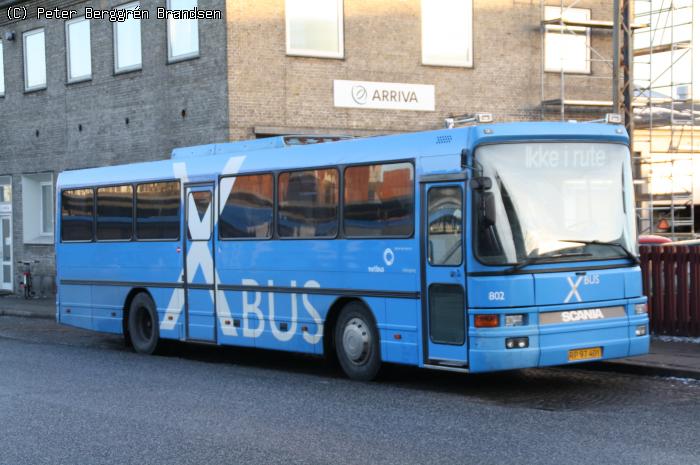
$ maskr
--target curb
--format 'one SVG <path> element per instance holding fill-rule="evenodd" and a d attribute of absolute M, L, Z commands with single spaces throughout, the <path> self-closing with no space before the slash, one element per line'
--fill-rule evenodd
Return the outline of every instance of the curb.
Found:
<path fill-rule="evenodd" d="M 6 316 L 28 318 L 32 318 L 53 320 L 56 317 L 52 314 L 38 313 L 28 311 L 16 310 L 4 310 L 0 309 L 0 316 Z"/>
<path fill-rule="evenodd" d="M 700 380 L 700 370 L 691 369 L 668 365 L 647 363 L 638 361 L 618 360 L 606 361 L 593 362 L 579 365 L 578 368 L 596 371 L 625 373 L 646 376 L 683 378 Z M 8 310 L 0 309 L 0 317 L 4 316 L 53 320 L 56 316 L 51 314 L 12 309 Z"/>
<path fill-rule="evenodd" d="M 586 365 L 589 369 L 601 371 L 617 372 L 640 375 L 649 376 L 685 378 L 700 380 L 700 371 L 692 369 L 667 365 L 663 365 L 647 363 L 636 361 L 604 361 L 600 362 L 596 362 Z"/>

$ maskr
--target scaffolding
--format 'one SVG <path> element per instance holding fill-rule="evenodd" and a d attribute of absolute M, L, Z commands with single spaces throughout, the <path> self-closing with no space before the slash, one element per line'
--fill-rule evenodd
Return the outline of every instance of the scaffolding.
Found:
<path fill-rule="evenodd" d="M 540 0 L 542 51 L 540 112 L 543 120 L 557 117 L 561 120 L 600 118 L 602 113 L 621 112 L 630 137 L 634 166 L 639 234 L 661 234 L 677 239 L 696 238 L 696 205 L 700 203 L 700 192 L 695 192 L 693 171 L 700 168 L 700 158 L 693 155 L 698 151 L 694 142 L 700 138 L 700 112 L 696 112 L 693 91 L 693 68 L 700 63 L 693 63 L 693 20 L 700 6 L 694 7 L 694 0 L 612 0 L 612 21 L 591 19 L 582 0 L 561 0 L 545 4 L 546 0 Z M 568 61 L 576 49 L 580 49 L 584 38 L 587 55 L 585 66 L 578 70 Z M 560 49 L 553 49 L 560 62 L 559 70 L 553 68 L 546 41 L 554 35 L 559 35 Z M 598 41 L 611 44 L 610 48 L 598 49 L 592 45 L 592 32 L 597 35 L 612 32 L 611 41 Z"/>
<path fill-rule="evenodd" d="M 619 98 L 622 92 L 623 79 L 618 75 L 622 61 L 618 54 L 620 50 L 620 8 L 618 0 L 614 0 L 613 20 L 599 20 L 590 18 L 590 10 L 581 5 L 581 0 L 560 0 L 558 5 L 554 3 L 546 4 L 546 0 L 541 0 L 540 4 L 542 20 L 540 26 L 542 43 L 541 90 L 541 102 L 540 109 L 542 119 L 550 119 L 556 114 L 562 122 L 574 117 L 591 119 L 605 113 L 620 111 Z M 570 46 L 581 51 L 581 43 L 585 40 L 586 53 L 585 66 L 578 68 L 567 61 L 574 50 L 563 51 L 564 46 Z M 611 33 L 611 47 L 603 49 L 592 46 L 592 33 Z M 549 50 L 553 50 L 560 61 L 559 66 L 553 66 L 553 61 L 547 54 Z M 548 47 L 547 40 L 555 38 L 557 34 L 560 49 Z M 640 28 L 644 25 L 627 24 L 631 28 Z M 572 90 L 579 94 L 572 96 Z M 622 0 L 625 5 L 629 0 Z M 582 94 L 581 89 L 587 90 Z"/>
<path fill-rule="evenodd" d="M 693 93 L 693 19 L 695 14 L 693 0 L 634 0 L 635 20 L 647 25 L 635 31 L 633 52 L 635 73 L 634 114 L 634 152 L 637 206 L 640 234 L 662 234 L 678 239 L 696 238 L 695 211 L 696 207 L 694 169 L 699 166 L 695 160 L 695 144 L 700 116 L 695 109 L 696 101 Z"/>

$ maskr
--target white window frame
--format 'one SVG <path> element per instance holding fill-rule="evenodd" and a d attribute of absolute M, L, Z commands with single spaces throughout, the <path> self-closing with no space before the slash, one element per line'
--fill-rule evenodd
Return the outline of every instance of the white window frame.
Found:
<path fill-rule="evenodd" d="M 39 232 L 40 236 L 49 237 L 53 236 L 54 232 L 54 217 L 55 217 L 53 193 L 53 182 L 45 181 L 39 183 L 40 189 L 40 206 L 39 213 L 40 217 L 39 222 L 40 227 Z M 50 205 L 51 211 L 51 227 L 49 232 L 44 232 L 44 210 L 45 206 L 44 201 L 44 188 L 48 186 L 51 191 L 52 195 L 52 201 Z"/>
<path fill-rule="evenodd" d="M 552 73 L 579 74 L 591 74 L 591 29 L 579 26 L 562 26 L 555 24 L 547 24 L 545 27 L 544 42 L 543 59 L 544 71 Z M 569 31 L 576 32 L 578 36 L 583 36 L 577 33 L 585 32 L 586 42 L 586 51 L 585 64 L 584 68 L 575 70 L 571 69 L 567 69 L 563 67 L 561 62 L 555 67 L 548 66 L 547 57 L 548 38 L 553 34 L 560 35 L 570 34 Z M 565 7 L 561 16 L 566 16 L 566 10 L 575 10 L 586 11 L 588 20 L 591 20 L 591 9 L 585 8 L 571 8 Z M 544 12 L 548 8 L 553 8 L 560 9 L 561 7 L 557 5 L 545 5 Z"/>
<path fill-rule="evenodd" d="M 5 95 L 5 89 L 4 66 L 4 55 L 3 42 L 0 38 L 0 83 L 2 83 L 2 86 L 0 88 L 0 97 L 4 97 Z"/>
<path fill-rule="evenodd" d="M 423 65 L 432 66 L 460 67 L 465 68 L 473 68 L 474 46 L 474 42 L 473 38 L 474 32 L 473 8 L 474 0 L 467 0 L 470 4 L 468 10 L 468 20 L 469 28 L 468 35 L 469 49 L 468 58 L 463 61 L 451 61 L 431 60 L 426 57 L 426 44 L 425 39 L 426 35 L 425 30 L 425 16 L 423 12 L 424 4 L 429 2 L 431 0 L 421 0 L 421 59 Z"/>
<path fill-rule="evenodd" d="M 338 39 L 338 52 L 329 52 L 307 49 L 295 49 L 291 47 L 291 36 L 290 19 L 288 13 L 287 0 L 285 0 L 285 26 L 286 48 L 286 55 L 291 56 L 298 56 L 322 58 L 344 59 L 344 0 L 336 0 L 338 13 L 337 17 Z"/>
<path fill-rule="evenodd" d="M 65 21 L 65 35 L 66 57 L 66 63 L 67 83 L 73 83 L 86 81 L 92 79 L 92 64 L 91 41 L 91 21 L 82 16 Z M 90 73 L 82 76 L 71 76 L 71 64 L 70 41 L 70 36 L 69 29 L 70 25 L 81 22 L 82 21 L 87 21 L 88 27 L 88 51 L 89 55 L 88 59 L 90 62 Z"/>
<path fill-rule="evenodd" d="M 141 24 L 141 20 L 139 18 L 139 45 L 140 63 L 135 65 L 127 66 L 120 68 L 118 66 L 118 28 L 119 22 L 113 22 L 113 44 L 114 66 L 114 74 L 118 74 L 127 73 L 133 71 L 141 70 L 143 66 L 143 44 L 142 42 L 143 36 Z M 140 6 L 140 0 L 119 5 L 112 10 L 118 10 L 129 9 L 135 6 Z"/>
<path fill-rule="evenodd" d="M 13 215 L 8 215 L 4 217 L 8 222 L 9 228 L 7 238 L 3 238 L 0 234 L 0 241 L 7 239 L 11 242 L 8 244 L 0 244 L 0 248 L 6 245 L 9 245 L 9 256 L 3 256 L 0 266 L 10 266 L 10 272 L 9 276 L 5 275 L 4 272 L 0 274 L 1 279 L 0 284 L 0 288 L 8 290 L 12 290 L 14 281 L 14 266 L 13 262 L 14 252 L 14 241 L 12 224 L 13 222 Z"/>
<path fill-rule="evenodd" d="M 42 27 L 23 32 L 22 37 L 23 56 L 24 80 L 24 91 L 27 92 L 42 90 L 47 88 L 47 82 L 48 78 L 47 74 L 46 57 L 46 39 L 45 28 Z M 27 54 L 27 50 L 26 43 L 27 37 L 34 35 L 39 33 L 43 34 L 44 38 L 44 83 L 36 85 L 30 87 L 27 85 L 28 81 Z"/>
<path fill-rule="evenodd" d="M 168 59 L 168 63 L 174 63 L 200 57 L 199 22 L 197 19 L 192 20 L 197 26 L 197 47 L 196 51 L 181 55 L 173 56 L 172 51 L 171 28 L 171 21 L 176 21 L 169 17 L 167 18 L 166 25 Z M 166 0 L 166 8 L 169 12 L 171 9 L 171 0 Z M 198 7 L 198 0 L 197 1 L 194 7 Z"/>

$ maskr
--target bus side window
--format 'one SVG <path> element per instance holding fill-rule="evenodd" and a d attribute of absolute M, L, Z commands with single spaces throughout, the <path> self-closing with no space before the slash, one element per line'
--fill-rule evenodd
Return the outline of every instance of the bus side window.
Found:
<path fill-rule="evenodd" d="M 137 186 L 136 203 L 136 235 L 138 239 L 151 240 L 175 240 L 179 239 L 180 218 L 180 181 L 142 183 Z"/>
<path fill-rule="evenodd" d="M 355 166 L 345 169 L 343 223 L 345 235 L 352 237 L 407 237 L 412 235 L 413 231 L 414 177 L 413 166 L 410 162 Z"/>
<path fill-rule="evenodd" d="M 220 237 L 224 239 L 230 239 L 253 238 L 264 239 L 272 237 L 273 201 L 273 176 L 269 174 L 256 174 L 254 175 L 244 175 L 222 179 L 220 184 L 221 200 L 224 206 L 219 218 L 219 229 Z"/>
<path fill-rule="evenodd" d="M 102 188 L 98 188 L 96 194 L 96 211 L 97 215 L 96 220 L 96 237 L 98 241 L 121 240 L 131 240 L 133 233 L 133 189 L 131 185 L 121 185 Z"/>
<path fill-rule="evenodd" d="M 278 197 L 279 201 L 278 214 L 278 233 L 280 237 L 293 238 L 324 238 L 336 237 L 338 230 L 338 198 L 339 194 L 338 169 L 318 169 L 317 170 L 299 171 L 280 173 L 278 180 Z"/>
<path fill-rule="evenodd" d="M 73 190 L 63 190 L 61 196 L 61 241 L 92 241 L 93 237 L 94 203 L 93 189 L 75 189 Z"/>

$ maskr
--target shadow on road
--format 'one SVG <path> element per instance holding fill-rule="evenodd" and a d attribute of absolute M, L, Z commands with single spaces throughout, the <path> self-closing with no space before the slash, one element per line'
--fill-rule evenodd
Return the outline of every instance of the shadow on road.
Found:
<path fill-rule="evenodd" d="M 179 359 L 218 365 L 225 369 L 265 370 L 268 376 L 279 377 L 281 384 L 289 381 L 288 374 L 312 377 L 322 381 L 345 383 L 357 383 L 358 388 L 406 390 L 455 396 L 456 402 L 460 399 L 549 411 L 576 410 L 591 410 L 608 411 L 647 404 L 649 398 L 664 399 L 669 389 L 676 389 L 673 402 L 698 404 L 700 397 L 700 383 L 682 380 L 664 379 L 597 371 L 586 365 L 558 368 L 533 369 L 485 374 L 460 374 L 392 364 L 386 364 L 379 378 L 375 383 L 361 383 L 348 380 L 336 365 L 320 357 L 286 352 L 240 347 L 222 346 L 166 341 L 159 356 L 168 359 Z M 122 353 L 136 357 L 119 336 L 102 334 L 58 325 L 51 321 L 8 318 L 0 320 L 0 337 L 34 344 L 72 346 L 80 350 L 96 349 Z"/>
<path fill-rule="evenodd" d="M 606 409 L 637 406 L 642 397 L 648 398 L 650 391 L 668 389 L 667 382 L 657 379 L 600 372 L 567 367 L 562 368 L 533 369 L 483 374 L 461 374 L 390 364 L 385 366 L 378 380 L 373 383 L 377 386 L 436 392 L 492 403 L 550 411 Z M 209 363 L 225 364 L 332 379 L 347 380 L 337 365 L 318 357 L 277 351 L 236 347 L 222 347 L 170 342 L 162 349 L 161 356 L 181 358 Z"/>

